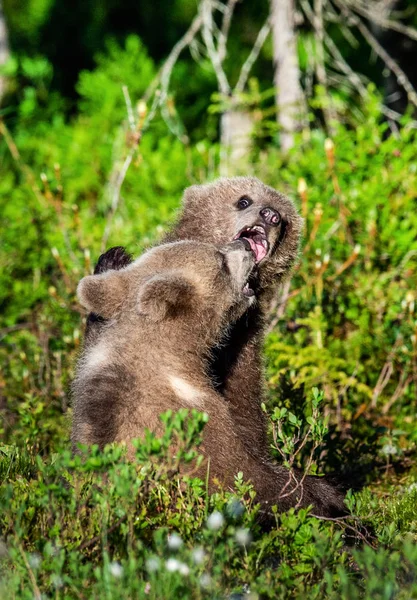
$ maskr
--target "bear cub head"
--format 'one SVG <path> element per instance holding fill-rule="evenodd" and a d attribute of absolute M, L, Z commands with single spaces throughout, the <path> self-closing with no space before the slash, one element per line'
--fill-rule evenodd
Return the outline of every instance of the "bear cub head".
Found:
<path fill-rule="evenodd" d="M 223 326 L 241 316 L 254 301 L 254 294 L 247 283 L 255 263 L 255 255 L 247 240 L 236 240 L 230 243 L 217 247 L 211 244 L 191 241 L 183 241 L 161 245 L 148 251 L 128 266 L 117 271 L 113 270 L 84 277 L 78 285 L 77 292 L 80 303 L 89 310 L 108 320 L 107 330 L 112 328 L 112 324 L 117 324 L 118 332 L 123 325 L 135 337 L 135 326 L 140 325 L 141 331 L 148 322 L 155 330 L 155 324 L 175 324 L 176 329 L 181 328 L 181 323 L 194 333 L 202 332 L 207 343 L 215 342 Z"/>
<path fill-rule="evenodd" d="M 250 284 L 258 296 L 270 288 L 274 289 L 279 281 L 287 274 L 297 257 L 303 222 L 291 200 L 279 192 L 263 183 L 255 177 L 235 177 L 220 179 L 212 183 L 192 186 L 186 189 L 183 200 L 183 206 L 176 225 L 168 237 L 169 241 L 176 239 L 191 239 L 218 244 L 238 239 L 245 239 L 250 245 L 255 256 L 256 266 L 252 274 Z"/>

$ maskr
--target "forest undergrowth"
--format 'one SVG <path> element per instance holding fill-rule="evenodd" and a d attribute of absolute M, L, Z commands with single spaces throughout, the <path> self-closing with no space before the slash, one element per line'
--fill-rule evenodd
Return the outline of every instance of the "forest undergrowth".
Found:
<path fill-rule="evenodd" d="M 160 440 L 151 436 L 137 445 L 137 464 L 128 464 L 120 448 L 93 449 L 85 459 L 71 456 L 69 442 L 71 415 L 70 385 L 86 319 L 74 296 L 77 284 L 105 248 L 122 243 L 135 257 L 160 238 L 173 220 L 185 186 L 217 176 L 219 148 L 210 138 L 184 145 L 157 118 L 144 133 L 139 128 L 147 107 L 138 103 L 136 136 L 126 124 L 126 88 L 133 103 L 140 99 L 156 70 L 138 38 L 130 37 L 124 49 L 113 44 L 91 72 L 81 73 L 78 86 L 80 98 L 76 114 L 67 118 L 60 97 L 47 91 L 48 63 L 33 59 L 26 71 L 26 85 L 13 113 L 0 120 L 0 211 L 2 215 L 0 257 L 0 411 L 0 573 L 1 598 L 275 598 L 417 598 L 417 486 L 416 479 L 417 313 L 417 134 L 405 116 L 398 134 L 389 136 L 379 110 L 379 99 L 372 90 L 355 123 L 339 123 L 330 139 L 320 128 L 311 128 L 284 159 L 272 139 L 257 139 L 244 170 L 292 197 L 305 219 L 304 243 L 290 285 L 278 294 L 271 310 L 265 349 L 266 381 L 265 411 L 269 414 L 271 451 L 278 460 L 341 480 L 347 488 L 352 519 L 339 522 L 317 520 L 304 510 L 276 515 L 276 527 L 263 533 L 257 523 L 256 495 L 238 474 L 235 493 L 222 490 L 208 497 L 203 481 L 178 476 L 178 459 L 191 460 L 197 451 L 205 419 L 197 413 L 191 421 L 183 414 L 165 415 L 166 433 Z M 170 450 L 173 443 L 181 451 L 175 457 Z"/>

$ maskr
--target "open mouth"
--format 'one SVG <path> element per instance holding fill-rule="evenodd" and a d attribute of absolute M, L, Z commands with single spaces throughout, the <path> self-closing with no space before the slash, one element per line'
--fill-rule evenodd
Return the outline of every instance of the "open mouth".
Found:
<path fill-rule="evenodd" d="M 268 252 L 269 248 L 269 243 L 267 239 L 265 229 L 259 225 L 255 225 L 255 226 L 243 228 L 235 237 L 234 239 L 243 239 L 248 241 L 255 258 L 256 263 L 258 263 L 264 259 Z"/>

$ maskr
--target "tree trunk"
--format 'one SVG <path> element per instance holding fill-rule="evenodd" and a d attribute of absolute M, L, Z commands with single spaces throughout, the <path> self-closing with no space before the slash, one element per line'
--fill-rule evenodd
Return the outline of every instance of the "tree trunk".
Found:
<path fill-rule="evenodd" d="M 270 0 L 271 6 L 271 17 L 273 40 L 274 66 L 274 82 L 276 94 L 277 118 L 281 133 L 281 147 L 284 152 L 288 151 L 294 143 L 294 132 L 301 129 L 303 121 L 304 99 L 300 83 L 300 79 L 294 22 L 295 9 L 293 0 Z"/>
<path fill-rule="evenodd" d="M 4 13 L 3 11 L 2 0 L 0 0 L 0 67 L 5 64 L 9 57 L 9 50 L 7 30 Z M 0 102 L 5 92 L 6 86 L 6 78 L 0 75 Z"/>
<path fill-rule="evenodd" d="M 220 129 L 221 131 L 221 153 L 220 172 L 221 176 L 232 176 L 240 173 L 238 171 L 245 171 L 252 142 L 251 135 L 253 132 L 254 125 L 252 117 L 247 111 L 236 108 L 232 108 L 221 115 Z"/>

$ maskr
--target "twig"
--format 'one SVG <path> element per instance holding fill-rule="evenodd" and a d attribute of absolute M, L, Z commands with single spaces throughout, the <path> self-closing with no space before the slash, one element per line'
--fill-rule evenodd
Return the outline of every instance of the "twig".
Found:
<path fill-rule="evenodd" d="M 36 179 L 30 167 L 22 161 L 21 156 L 10 132 L 2 119 L 0 117 L 0 137 L 2 134 L 11 155 L 26 179 L 35 196 L 41 205 L 44 206 L 46 198 L 42 194 L 36 182 Z"/>
<path fill-rule="evenodd" d="M 385 403 L 382 409 L 382 414 L 387 414 L 391 408 L 394 403 L 400 398 L 404 391 L 407 386 L 411 383 L 413 379 L 412 375 L 408 375 L 408 378 L 406 372 L 403 372 L 400 378 L 397 386 L 389 401 Z"/>
<path fill-rule="evenodd" d="M 390 351 L 388 355 L 387 359 L 381 371 L 376 384 L 374 388 L 371 402 L 370 407 L 375 408 L 376 407 L 378 398 L 388 383 L 390 379 L 393 372 L 393 363 L 396 352 L 397 349 L 402 342 L 402 336 L 398 336 L 393 347 Z"/>
<path fill-rule="evenodd" d="M 144 128 L 146 128 L 152 120 L 159 106 L 166 101 L 172 71 L 177 61 L 179 56 L 184 49 L 191 44 L 196 35 L 201 28 L 203 20 L 200 11 L 192 22 L 189 28 L 180 40 L 174 46 L 160 71 L 145 93 L 144 98 L 145 102 L 154 94 L 154 100 L 144 123 Z"/>
<path fill-rule="evenodd" d="M 351 46 L 353 48 L 358 49 L 360 43 L 353 33 L 352 30 L 343 23 L 340 18 L 340 14 L 336 12 L 329 2 L 327 2 L 326 7 L 326 18 L 328 22 L 335 23 L 339 26 L 341 33 L 345 39 Z"/>
<path fill-rule="evenodd" d="M 218 41 L 218 46 L 217 50 L 219 57 L 221 63 L 223 63 L 226 57 L 227 51 L 226 49 L 228 36 L 230 28 L 232 18 L 235 7 L 239 0 L 228 0 L 227 5 L 225 6 L 221 29 L 219 34 Z"/>
<path fill-rule="evenodd" d="M 118 175 L 114 188 L 111 207 L 107 219 L 106 224 L 103 235 L 101 245 L 101 253 L 106 249 L 108 239 L 110 234 L 111 226 L 112 221 L 115 213 L 118 207 L 120 199 L 120 191 L 128 170 L 133 159 L 134 155 L 136 151 L 136 145 L 129 152 L 125 159 L 122 167 Z"/>
<path fill-rule="evenodd" d="M 12 326 L 6 327 L 0 329 L 0 341 L 10 333 L 20 330 L 29 329 L 33 328 L 33 323 L 23 323 Z"/>
<path fill-rule="evenodd" d="M 207 49 L 208 55 L 213 66 L 218 83 L 219 90 L 223 95 L 228 96 L 231 90 L 230 86 L 222 66 L 222 61 L 218 49 L 216 51 L 213 35 L 213 27 L 212 4 L 211 0 L 202 0 L 201 11 L 203 20 L 202 27 L 202 35 Z"/>
<path fill-rule="evenodd" d="M 317 515 L 310 513 L 310 515 L 318 519 L 325 521 L 333 522 L 338 524 L 342 526 L 346 529 L 353 531 L 358 537 L 370 547 L 374 547 L 370 541 L 369 542 L 370 535 L 366 529 L 367 533 L 368 533 L 368 537 L 363 534 L 360 530 L 345 522 L 348 519 L 352 519 L 360 523 L 359 519 L 356 518 L 351 515 L 340 517 L 328 517 Z"/>
<path fill-rule="evenodd" d="M 313 24 L 316 35 L 316 61 L 315 59 L 317 80 L 322 87 L 325 95 L 324 104 L 322 108 L 324 118 L 330 134 L 334 134 L 332 123 L 335 117 L 334 112 L 331 106 L 331 100 L 328 93 L 327 77 L 325 65 L 324 50 L 324 34 L 323 11 L 323 0 L 314 0 L 314 15 Z"/>
<path fill-rule="evenodd" d="M 405 91 L 410 102 L 417 108 L 417 93 L 404 71 L 402 69 L 381 45 L 365 24 L 357 16 L 347 9 L 345 5 L 339 0 L 332 0 L 339 7 L 343 14 L 352 25 L 356 26 L 364 38 L 375 52 L 383 61 L 387 67 L 396 77 L 398 82 Z"/>
<path fill-rule="evenodd" d="M 90 547 L 98 542 L 102 539 L 102 533 L 90 539 L 83 542 L 77 547 L 77 551 L 85 550 L 85 549 Z M 110 534 L 118 527 L 128 518 L 126 514 L 121 517 L 106 531 L 106 535 Z"/>
<path fill-rule="evenodd" d="M 33 589 L 34 596 L 35 600 L 41 600 L 42 596 L 39 588 L 37 584 L 36 579 L 28 561 L 25 553 L 22 547 L 19 542 L 16 542 L 17 547 L 21 555 L 28 572 L 29 576 Z"/>
<path fill-rule="evenodd" d="M 269 16 L 260 30 L 257 37 L 254 45 L 248 57 L 242 67 L 240 73 L 237 83 L 233 91 L 234 94 L 242 93 L 245 86 L 247 82 L 249 74 L 252 68 L 254 63 L 257 59 L 265 41 L 270 32 L 271 28 Z"/>
<path fill-rule="evenodd" d="M 133 112 L 132 104 L 127 85 L 123 85 L 122 88 L 123 93 L 125 100 L 127 110 L 129 126 L 132 132 L 134 132 L 136 127 L 135 118 Z"/>
<path fill-rule="evenodd" d="M 333 40 L 324 28 L 324 44 L 328 49 L 338 69 L 347 77 L 349 82 L 362 98 L 368 98 L 368 93 L 366 87 L 358 74 L 354 71 L 343 57 Z M 402 115 L 382 104 L 381 105 L 381 111 L 386 117 L 395 122 L 399 121 Z M 306 0 L 301 0 L 301 5 L 306 16 L 314 28 L 314 15 L 309 4 Z M 339 19 L 328 18 L 331 21 L 339 22 Z M 327 11 L 327 17 L 329 16 L 329 11 Z"/>
<path fill-rule="evenodd" d="M 374 22 L 385 29 L 390 29 L 398 32 L 412 39 L 417 41 L 417 30 L 413 28 L 396 21 L 386 18 L 379 14 L 374 10 L 370 10 L 367 6 L 358 2 L 352 2 L 351 0 L 347 0 L 346 3 L 354 10 L 369 20 Z"/>

